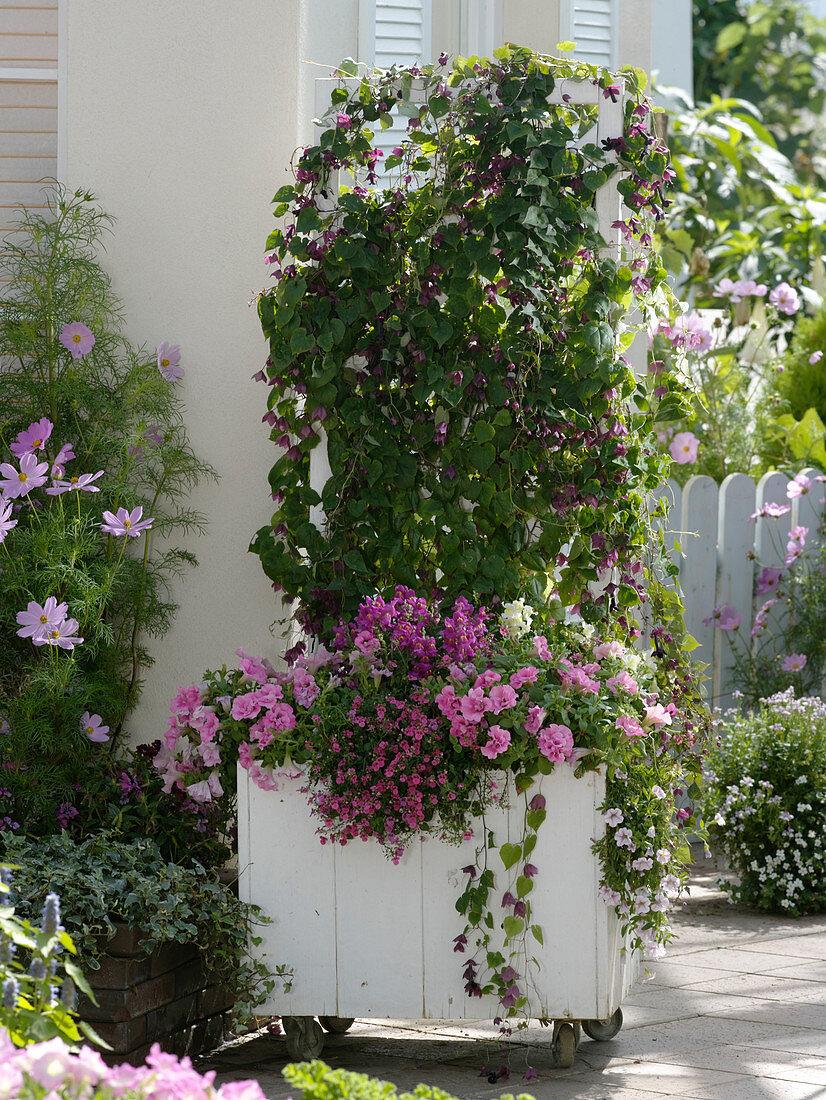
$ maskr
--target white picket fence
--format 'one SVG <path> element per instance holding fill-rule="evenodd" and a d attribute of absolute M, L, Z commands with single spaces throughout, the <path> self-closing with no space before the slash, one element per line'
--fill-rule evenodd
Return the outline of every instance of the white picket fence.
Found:
<path fill-rule="evenodd" d="M 731 705 L 733 653 L 727 633 L 704 621 L 715 607 L 727 605 L 743 616 L 738 632 L 740 644 L 748 644 L 754 616 L 769 594 L 755 595 L 756 581 L 764 565 L 783 568 L 789 532 L 794 526 L 808 527 L 806 550 L 818 545 L 820 523 L 824 510 L 824 483 L 814 482 L 810 493 L 789 501 L 787 494 L 788 476 L 776 472 L 765 475 L 757 484 L 747 474 L 737 473 L 728 476 L 719 486 L 708 476 L 692 476 L 683 488 L 671 480 L 660 494 L 672 503 L 668 520 L 663 524 L 671 559 L 679 568 L 679 581 L 684 600 L 687 631 L 701 644 L 693 655 L 708 666 L 710 702 L 725 709 Z M 776 519 L 750 517 L 767 503 L 791 505 L 791 511 Z M 812 479 L 820 471 L 809 469 L 804 472 Z M 769 611 L 769 623 L 779 609 Z"/>

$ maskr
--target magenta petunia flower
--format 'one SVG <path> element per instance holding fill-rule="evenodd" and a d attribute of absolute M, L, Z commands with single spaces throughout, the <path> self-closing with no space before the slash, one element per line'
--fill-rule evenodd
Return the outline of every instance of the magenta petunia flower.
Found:
<path fill-rule="evenodd" d="M 109 511 L 104 511 L 103 516 L 106 522 L 100 525 L 102 532 L 118 536 L 137 536 L 150 527 L 154 521 L 153 518 L 142 520 L 142 506 L 138 506 L 132 512 L 128 512 L 126 508 L 120 507 L 115 515 Z"/>
<path fill-rule="evenodd" d="M 17 631 L 19 637 L 32 637 L 62 623 L 65 619 L 68 607 L 65 602 L 58 603 L 56 597 L 50 595 L 42 606 L 35 601 L 29 602 L 25 611 L 17 612 L 16 621 L 23 628 Z"/>
<path fill-rule="evenodd" d="M 49 466 L 48 462 L 38 463 L 37 459 L 32 452 L 21 456 L 19 471 L 10 463 L 0 464 L 0 493 L 8 499 L 12 499 L 26 495 L 33 489 L 41 486 L 46 482 Z"/>
<path fill-rule="evenodd" d="M 19 458 L 27 454 L 31 454 L 36 450 L 44 450 L 46 441 L 50 438 L 54 426 L 48 418 L 44 417 L 29 425 L 28 429 L 20 432 L 15 441 L 11 443 L 10 450 Z"/>
<path fill-rule="evenodd" d="M 179 365 L 181 357 L 180 352 L 180 347 L 176 345 L 171 345 L 164 341 L 157 348 L 157 362 L 159 371 L 166 380 L 172 382 L 180 380 L 184 375 L 184 371 Z"/>
<path fill-rule="evenodd" d="M 4 541 L 8 532 L 16 526 L 18 521 L 10 518 L 12 514 L 13 508 L 11 501 L 6 501 L 0 498 L 0 544 Z"/>
<path fill-rule="evenodd" d="M 678 464 L 689 464 L 696 461 L 699 443 L 698 438 L 691 432 L 688 431 L 675 434 L 669 448 L 672 459 Z"/>
<path fill-rule="evenodd" d="M 95 337 L 89 328 L 80 322 L 73 322 L 64 325 L 59 334 L 59 340 L 69 351 L 73 359 L 81 358 L 87 354 L 95 344 Z"/>
<path fill-rule="evenodd" d="M 91 484 L 103 475 L 104 471 L 100 470 L 94 474 L 83 474 L 79 476 L 74 476 L 66 480 L 55 480 L 53 484 L 45 490 L 48 495 L 56 496 L 72 490 L 82 490 L 90 492 L 96 492 L 100 491 L 98 486 Z"/>
<path fill-rule="evenodd" d="M 85 639 L 74 634 L 79 625 L 76 619 L 65 619 L 61 622 L 49 627 L 32 637 L 33 643 L 38 646 L 46 644 L 68 650 L 74 649 L 76 645 L 81 644 Z"/>
<path fill-rule="evenodd" d="M 81 728 L 87 735 L 90 741 L 98 743 L 102 743 L 109 740 L 108 732 L 110 727 L 101 724 L 102 720 L 101 716 L 97 714 L 92 715 L 87 711 L 82 715 L 80 724 Z"/>

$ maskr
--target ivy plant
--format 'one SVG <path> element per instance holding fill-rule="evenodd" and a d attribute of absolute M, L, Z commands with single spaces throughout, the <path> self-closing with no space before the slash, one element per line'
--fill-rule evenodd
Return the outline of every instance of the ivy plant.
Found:
<path fill-rule="evenodd" d="M 271 354 L 259 377 L 270 385 L 267 419 L 280 454 L 268 476 L 277 510 L 251 542 L 266 572 L 288 602 L 299 599 L 297 618 L 307 631 L 323 638 L 369 594 L 401 584 L 448 602 L 460 594 L 490 604 L 555 587 L 566 606 L 590 600 L 588 585 L 610 566 L 617 579 L 599 599 L 621 609 L 639 600 L 643 580 L 637 564 L 648 537 L 645 498 L 665 477 L 662 461 L 648 441 L 655 419 L 677 419 L 686 405 L 679 383 L 656 373 L 637 378 L 624 355 L 638 326 L 666 308 L 669 292 L 649 229 L 668 204 L 662 193 L 670 177 L 666 151 L 654 138 L 642 74 L 633 69 L 617 74 L 508 45 L 488 59 L 442 59 L 434 66 L 358 74 L 356 65 L 341 68 L 318 143 L 299 153 L 293 182 L 274 196 L 278 226 L 266 242 L 275 285 L 259 297 L 259 313 Z M 616 184 L 628 211 L 611 229 L 624 239 L 622 253 L 605 245 L 595 210 L 599 188 Z M 597 143 L 593 129 L 600 102 L 624 101 L 624 133 Z M 380 166 L 374 137 L 396 113 L 408 116 L 406 136 Z M 324 441 L 331 471 L 319 492 L 311 482 L 312 454 Z M 590 106 L 575 105 L 576 82 L 597 91 Z M 326 524 L 314 523 L 310 508 L 322 505 Z"/>

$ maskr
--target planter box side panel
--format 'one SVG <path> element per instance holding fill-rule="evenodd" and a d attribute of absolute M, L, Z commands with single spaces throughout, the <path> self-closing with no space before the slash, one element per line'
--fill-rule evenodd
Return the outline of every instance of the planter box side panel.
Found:
<path fill-rule="evenodd" d="M 286 1015 L 330 1015 L 364 1017 L 479 1019 L 497 1015 L 496 998 L 466 998 L 461 972 L 470 954 L 453 953 L 453 940 L 465 923 L 454 907 L 465 881 L 460 867 L 478 863 L 479 843 L 475 838 L 456 848 L 433 839 L 414 843 L 395 867 L 374 843 L 353 842 L 343 847 L 320 844 L 298 781 L 283 781 L 278 792 L 264 792 L 248 783 L 246 772 L 239 769 L 239 843 L 242 898 L 259 903 L 274 921 L 263 929 L 259 951 L 272 966 L 283 963 L 294 968 L 295 976 L 289 995 L 276 990 L 260 1011 Z M 599 868 L 590 843 L 605 828 L 597 809 L 604 796 L 604 780 L 595 773 L 576 780 L 568 767 L 559 767 L 541 782 L 548 813 L 531 860 L 539 869 L 531 896 L 535 921 L 544 928 L 544 948 L 531 938 L 528 947 L 539 967 L 529 963 L 532 1017 L 603 1018 L 612 1013 L 637 976 L 637 959 L 620 951 L 618 921 L 598 897 Z M 500 843 L 520 838 L 525 804 L 514 794 L 511 809 L 496 809 L 483 821 Z M 492 865 L 497 877 L 497 895 L 504 891 L 505 873 L 495 852 Z"/>

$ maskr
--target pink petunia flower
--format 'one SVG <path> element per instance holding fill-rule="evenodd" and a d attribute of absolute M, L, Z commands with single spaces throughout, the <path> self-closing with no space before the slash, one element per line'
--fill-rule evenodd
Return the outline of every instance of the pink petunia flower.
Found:
<path fill-rule="evenodd" d="M 651 726 L 655 728 L 660 728 L 665 725 L 670 725 L 672 721 L 671 715 L 665 707 L 660 703 L 645 707 L 645 715 L 643 721 L 643 726 Z"/>
<path fill-rule="evenodd" d="M 93 492 L 100 491 L 98 486 L 91 484 L 104 474 L 104 470 L 100 470 L 94 474 L 83 474 L 78 476 L 74 476 L 66 480 L 55 480 L 52 486 L 46 488 L 45 492 L 48 495 L 56 496 L 73 490 Z"/>
<path fill-rule="evenodd" d="M 77 359 L 86 355 L 95 344 L 95 337 L 89 328 L 80 322 L 72 322 L 63 326 L 58 337 L 61 344 L 68 349 L 73 359 Z"/>
<path fill-rule="evenodd" d="M 691 432 L 676 433 L 670 445 L 669 451 L 673 460 L 680 465 L 692 463 L 696 461 L 699 444 L 698 438 Z"/>
<path fill-rule="evenodd" d="M 489 739 L 487 743 L 481 746 L 480 751 L 487 759 L 493 759 L 505 752 L 510 744 L 511 736 L 509 731 L 498 725 L 493 725 L 488 731 Z"/>
<path fill-rule="evenodd" d="M 0 544 L 4 541 L 7 534 L 17 525 L 18 521 L 10 518 L 13 511 L 13 506 L 11 501 L 6 501 L 0 498 Z"/>
<path fill-rule="evenodd" d="M 103 511 L 103 516 L 106 522 L 100 525 L 100 529 L 105 533 L 117 536 L 138 536 L 145 530 L 149 529 L 154 521 L 153 518 L 142 520 L 142 506 L 138 506 L 130 514 L 125 507 L 120 507 L 115 515 L 109 511 Z"/>
<path fill-rule="evenodd" d="M 536 705 L 529 708 L 527 716 L 524 721 L 524 727 L 526 731 L 532 734 L 537 734 L 543 723 L 546 717 L 546 711 L 541 707 Z"/>
<path fill-rule="evenodd" d="M 10 463 L 0 464 L 0 494 L 11 500 L 28 494 L 32 489 L 37 488 L 46 483 L 49 466 L 48 462 L 38 463 L 37 459 L 32 452 L 21 456 L 19 471 Z"/>
<path fill-rule="evenodd" d="M 807 659 L 806 655 L 802 654 L 791 653 L 782 660 L 781 665 L 782 670 L 786 672 L 797 672 L 802 670 L 807 664 Z"/>
<path fill-rule="evenodd" d="M 157 348 L 157 363 L 160 373 L 167 381 L 174 382 L 179 381 L 184 375 L 184 371 L 179 365 L 181 357 L 180 352 L 180 347 L 176 345 L 171 345 L 164 341 Z"/>
<path fill-rule="evenodd" d="M 573 734 L 569 727 L 563 724 L 551 724 L 541 730 L 538 737 L 539 752 L 551 762 L 564 762 L 573 750 Z"/>
<path fill-rule="evenodd" d="M 38 421 L 30 424 L 29 428 L 19 433 L 15 441 L 11 443 L 10 450 L 19 458 L 27 454 L 31 454 L 36 450 L 44 450 L 46 441 L 50 438 L 54 425 L 44 416 Z"/>
<path fill-rule="evenodd" d="M 631 716 L 621 715 L 615 720 L 615 727 L 623 732 L 630 738 L 646 736 L 646 732 L 637 719 Z"/>
<path fill-rule="evenodd" d="M 798 312 L 801 304 L 797 291 L 785 282 L 781 282 L 769 293 L 769 301 L 778 311 L 790 316 Z"/>
<path fill-rule="evenodd" d="M 46 600 L 43 606 L 34 601 L 29 602 L 26 610 L 17 613 L 16 620 L 21 627 L 16 633 L 21 637 L 32 637 L 62 623 L 65 619 L 68 608 L 65 602 L 58 603 L 56 597 L 50 596 Z"/>
<path fill-rule="evenodd" d="M 108 732 L 110 727 L 101 724 L 102 720 L 101 716 L 97 714 L 91 715 L 87 710 L 81 717 L 80 727 L 87 735 L 90 741 L 98 743 L 102 743 L 109 740 Z"/>
<path fill-rule="evenodd" d="M 492 713 L 496 714 L 500 714 L 503 710 L 511 708 L 517 704 L 517 696 L 515 691 L 510 685 L 504 684 L 497 684 L 490 688 L 489 696 Z"/>

